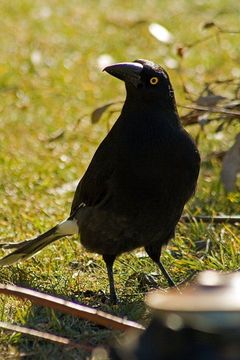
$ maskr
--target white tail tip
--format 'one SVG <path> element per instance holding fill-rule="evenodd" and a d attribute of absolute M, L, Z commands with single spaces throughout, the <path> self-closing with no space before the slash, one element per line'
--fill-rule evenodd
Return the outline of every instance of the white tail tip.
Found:
<path fill-rule="evenodd" d="M 72 220 L 66 220 L 58 224 L 57 229 L 57 234 L 62 235 L 69 235 L 78 234 L 79 232 L 79 228 L 77 222 L 78 221 L 74 219 Z"/>

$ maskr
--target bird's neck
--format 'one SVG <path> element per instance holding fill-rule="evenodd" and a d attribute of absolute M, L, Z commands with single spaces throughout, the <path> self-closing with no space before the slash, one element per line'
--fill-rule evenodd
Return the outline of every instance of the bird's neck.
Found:
<path fill-rule="evenodd" d="M 154 123 L 157 126 L 161 124 L 162 126 L 166 122 L 166 126 L 176 128 L 181 127 L 180 121 L 176 106 L 175 100 L 173 98 L 173 102 L 169 102 L 165 103 L 160 101 L 143 101 L 143 99 L 132 99 L 132 96 L 127 95 L 124 105 L 122 109 L 122 119 L 127 119 L 131 118 L 132 123 L 141 121 L 146 123 L 147 127 L 151 123 L 154 127 Z"/>

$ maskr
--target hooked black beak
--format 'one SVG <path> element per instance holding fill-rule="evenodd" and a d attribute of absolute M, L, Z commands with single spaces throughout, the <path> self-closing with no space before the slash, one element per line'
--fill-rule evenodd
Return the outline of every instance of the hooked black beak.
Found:
<path fill-rule="evenodd" d="M 141 77 L 140 75 L 143 69 L 143 65 L 139 63 L 135 62 L 124 62 L 122 63 L 117 63 L 106 67 L 102 70 L 107 72 L 113 76 L 125 82 L 129 82 L 133 84 L 136 87 L 141 84 Z"/>

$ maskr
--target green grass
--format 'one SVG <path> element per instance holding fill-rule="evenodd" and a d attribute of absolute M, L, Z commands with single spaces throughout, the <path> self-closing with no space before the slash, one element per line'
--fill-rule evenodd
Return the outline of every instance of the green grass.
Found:
<path fill-rule="evenodd" d="M 177 60 L 182 68 L 169 70 L 179 104 L 187 104 L 182 88 L 183 79 L 193 99 L 197 98 L 205 82 L 239 76 L 239 35 L 222 34 L 219 39 L 213 38 L 189 50 L 182 60 L 176 56 L 176 47 L 191 43 L 213 33 L 214 29 L 202 30 L 202 25 L 207 21 L 214 21 L 226 30 L 239 30 L 239 10 L 234 0 L 194 1 L 181 0 L 165 1 L 114 1 L 52 0 L 1 1 L 0 8 L 1 16 L 0 105 L 0 238 L 17 242 L 46 230 L 68 215 L 73 194 L 71 191 L 59 191 L 63 185 L 74 181 L 82 176 L 97 146 L 108 130 L 104 119 L 94 126 L 87 115 L 96 107 L 113 100 L 124 98 L 124 85 L 99 70 L 97 60 L 101 54 L 110 54 L 115 61 L 129 61 L 138 58 L 147 58 L 164 65 L 169 57 Z M 101 256 L 87 253 L 76 238 L 69 238 L 56 243 L 45 249 L 34 258 L 21 264 L 1 269 L 1 282 L 18 284 L 92 305 L 115 314 L 139 321 L 147 321 L 148 316 L 143 303 L 145 293 L 150 285 L 143 285 L 139 273 L 154 273 L 157 269 L 147 257 L 136 256 L 138 252 L 121 256 L 115 266 L 117 291 L 122 301 L 120 305 L 112 307 L 102 301 L 108 290 L 106 271 Z M 182 281 L 194 270 L 215 269 L 227 271 L 239 268 L 239 230 L 230 225 L 188 224 L 179 224 L 175 238 L 163 254 L 163 260 L 176 281 Z M 66 336 L 76 341 L 88 341 L 94 345 L 107 343 L 114 334 L 93 324 L 50 311 L 13 298 L 1 297 L 0 307 L 1 321 L 7 321 Z M 226 194 L 219 180 L 220 164 L 216 159 L 203 162 L 197 193 L 185 209 L 192 214 L 234 214 L 239 212 L 239 193 Z M 16 359 L 23 353 L 29 354 L 28 359 L 84 359 L 87 355 L 78 350 L 69 350 L 52 344 L 0 331 L 0 352 L 3 359 Z M 205 128 L 205 134 L 200 135 L 199 146 L 203 158 L 212 151 L 225 150 L 233 143 L 237 128 L 234 124 L 223 131 L 221 139 L 214 134 L 217 123 Z M 148 33 L 148 24 L 152 22 L 157 22 L 165 26 L 174 34 L 175 40 L 172 46 L 161 44 Z M 211 239 L 211 249 L 204 261 L 196 248 L 196 241 Z M 53 141 L 48 141 L 58 131 L 62 131 L 62 136 Z M 158 279 L 159 286 L 167 287 L 161 274 Z M 199 129 L 193 127 L 188 129 L 195 136 Z M 231 92 L 224 88 L 224 94 L 231 97 Z"/>

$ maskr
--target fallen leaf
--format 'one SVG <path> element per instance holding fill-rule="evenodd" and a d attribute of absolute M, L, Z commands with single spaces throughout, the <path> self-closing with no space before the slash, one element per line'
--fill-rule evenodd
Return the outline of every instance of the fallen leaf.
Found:
<path fill-rule="evenodd" d="M 41 64 L 42 62 L 42 54 L 39 50 L 35 50 L 31 53 L 30 57 L 32 64 L 36 66 Z"/>
<path fill-rule="evenodd" d="M 95 109 L 92 113 L 91 116 L 91 120 L 92 124 L 94 124 L 98 122 L 101 118 L 105 111 L 112 105 L 116 103 L 117 102 L 111 102 L 109 103 L 108 103 L 100 107 Z"/>
<path fill-rule="evenodd" d="M 38 137 L 40 141 L 47 142 L 53 142 L 63 137 L 65 132 L 63 129 L 58 129 L 49 136 L 48 137 L 40 135 L 38 136 L 40 137 Z"/>
<path fill-rule="evenodd" d="M 182 46 L 177 46 L 176 50 L 176 54 L 181 58 L 183 58 L 187 49 L 186 47 Z"/>
<path fill-rule="evenodd" d="M 209 89 L 206 95 L 202 95 L 196 100 L 196 104 L 200 106 L 204 106 L 209 107 L 215 106 L 220 102 L 226 98 L 220 95 L 216 95 L 211 91 Z"/>
<path fill-rule="evenodd" d="M 137 279 L 138 283 L 138 287 L 143 291 L 149 290 L 148 289 L 149 287 L 153 288 L 157 288 L 158 286 L 158 284 L 159 274 L 154 272 L 154 273 L 147 274 L 142 272 L 135 274 L 135 276 Z"/>
<path fill-rule="evenodd" d="M 173 42 L 173 36 L 166 28 L 161 25 L 157 23 L 151 23 L 148 28 L 150 33 L 154 36 L 157 40 L 166 44 L 169 44 Z"/>
<path fill-rule="evenodd" d="M 216 26 L 216 24 L 212 21 L 207 21 L 209 22 L 205 22 L 202 27 L 204 29 L 208 29 Z"/>
<path fill-rule="evenodd" d="M 226 190 L 226 191 L 231 192 L 229 191 L 234 191 L 236 183 L 237 175 L 240 171 L 240 132 L 236 137 L 235 143 L 234 144 L 227 152 L 224 157 L 223 162 L 221 175 L 221 179 Z"/>

